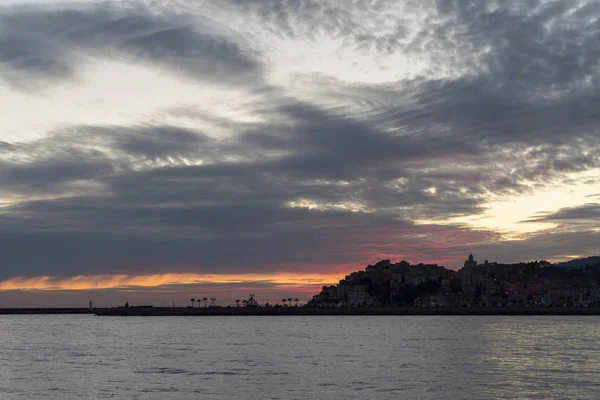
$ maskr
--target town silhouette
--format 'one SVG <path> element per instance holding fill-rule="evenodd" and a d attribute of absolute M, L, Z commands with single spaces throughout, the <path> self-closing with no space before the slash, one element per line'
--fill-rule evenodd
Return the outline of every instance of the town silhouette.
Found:
<path fill-rule="evenodd" d="M 245 300 L 236 299 L 233 305 L 221 306 L 216 303 L 216 298 L 191 298 L 187 307 L 174 307 L 130 306 L 92 310 L 101 315 L 343 315 L 460 314 L 600 314 L 600 259 L 596 256 L 558 264 L 553 264 L 545 260 L 507 264 L 485 261 L 479 264 L 470 253 L 461 269 L 453 270 L 437 264 L 411 264 L 404 260 L 397 263 L 383 260 L 362 270 L 350 273 L 334 285 L 325 286 L 307 302 L 303 303 L 297 298 L 282 298 L 280 302 L 260 304 L 253 293 Z"/>

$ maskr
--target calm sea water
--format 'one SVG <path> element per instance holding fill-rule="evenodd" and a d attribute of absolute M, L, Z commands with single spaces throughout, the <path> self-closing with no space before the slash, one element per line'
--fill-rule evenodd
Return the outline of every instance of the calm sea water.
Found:
<path fill-rule="evenodd" d="M 82 316 L 0 316 L 0 399 L 90 399 L 111 398 L 136 399 L 515 399 L 600 399 L 600 317 L 401 317 L 204 317 L 120 318 Z"/>

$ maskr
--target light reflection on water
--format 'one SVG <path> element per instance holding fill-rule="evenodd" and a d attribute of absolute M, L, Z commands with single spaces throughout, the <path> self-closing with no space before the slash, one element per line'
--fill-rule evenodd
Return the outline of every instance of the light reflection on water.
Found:
<path fill-rule="evenodd" d="M 114 318 L 79 315 L 75 316 L 0 316 L 0 399 L 68 399 L 91 398 L 164 399 L 346 399 L 357 398 L 380 399 L 599 399 L 600 365 L 600 317 L 402 316 L 368 317 L 151 317 Z"/>

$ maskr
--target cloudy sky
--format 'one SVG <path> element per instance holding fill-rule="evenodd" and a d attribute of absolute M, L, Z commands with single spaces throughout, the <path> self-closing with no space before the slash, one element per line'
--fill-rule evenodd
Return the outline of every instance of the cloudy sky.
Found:
<path fill-rule="evenodd" d="M 507 262 L 543 259 L 555 261 L 600 253 L 600 3 L 592 0 L 481 1 L 477 0 L 325 0 L 118 1 L 2 0 L 0 12 L 0 306 L 45 305 L 117 304 L 126 301 L 159 304 L 184 303 L 189 297 L 216 296 L 223 305 L 256 292 L 259 301 L 275 301 L 283 296 L 307 299 L 324 283 L 333 283 L 347 273 L 383 259 L 435 262 L 457 269 L 471 250 L 478 258 Z"/>

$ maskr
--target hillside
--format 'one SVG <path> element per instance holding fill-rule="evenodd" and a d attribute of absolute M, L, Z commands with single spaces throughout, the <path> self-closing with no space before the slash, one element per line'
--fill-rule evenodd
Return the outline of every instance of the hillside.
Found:
<path fill-rule="evenodd" d="M 579 268 L 588 266 L 592 266 L 600 264 L 600 256 L 590 256 L 592 257 L 581 258 L 568 261 L 559 263 L 555 265 L 562 268 L 568 268 L 570 269 L 575 268 Z"/>

